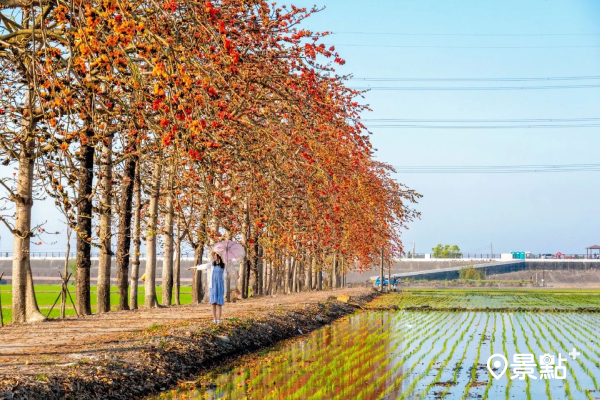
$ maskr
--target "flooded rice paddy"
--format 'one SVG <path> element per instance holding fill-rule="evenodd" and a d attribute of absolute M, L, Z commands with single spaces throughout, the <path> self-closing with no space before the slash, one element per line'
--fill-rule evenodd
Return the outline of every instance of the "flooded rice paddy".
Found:
<path fill-rule="evenodd" d="M 599 343 L 600 317 L 594 313 L 552 313 L 479 311 L 445 312 L 396 311 L 359 313 L 312 333 L 246 359 L 237 364 L 200 377 L 193 388 L 176 390 L 160 395 L 163 399 L 431 399 L 600 399 L 600 347 Z M 509 380 L 510 370 L 498 380 L 491 378 L 486 365 L 489 355 L 503 353 L 511 364 L 513 354 L 526 353 L 535 355 L 537 379 Z M 559 352 L 566 358 L 566 379 L 539 380 L 539 355 L 550 354 L 557 356 Z M 581 353 L 575 360 L 566 355 L 574 349 Z"/>
<path fill-rule="evenodd" d="M 444 290 L 424 290 L 410 290 L 402 293 L 383 296 L 373 301 L 371 305 L 375 307 L 384 307 L 395 306 L 401 309 L 409 307 L 428 307 L 438 309 L 451 309 L 455 308 L 500 310 L 509 308 L 514 309 L 547 309 L 566 310 L 584 308 L 600 308 L 600 291 L 594 290 L 585 291 L 581 290 L 495 290 L 462 289 Z"/>

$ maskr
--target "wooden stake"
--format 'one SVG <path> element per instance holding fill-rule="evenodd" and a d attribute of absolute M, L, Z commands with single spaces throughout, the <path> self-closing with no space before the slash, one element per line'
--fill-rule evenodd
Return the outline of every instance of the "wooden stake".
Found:
<path fill-rule="evenodd" d="M 68 283 L 72 275 L 73 274 L 67 274 L 66 276 L 59 272 L 61 279 L 62 283 L 61 292 L 53 304 L 46 317 L 49 318 L 49 316 L 56 304 L 57 304 L 58 300 L 62 298 L 61 318 L 65 318 L 64 311 L 64 305 L 66 305 L 66 296 L 68 295 L 71 303 L 76 314 L 78 318 L 79 316 L 77 309 L 74 302 L 68 289 Z"/>

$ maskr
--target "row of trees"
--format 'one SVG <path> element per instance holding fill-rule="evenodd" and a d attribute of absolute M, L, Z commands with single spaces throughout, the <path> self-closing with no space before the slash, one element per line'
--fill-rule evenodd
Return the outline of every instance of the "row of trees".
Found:
<path fill-rule="evenodd" d="M 145 306 L 156 306 L 156 266 L 158 246 L 163 245 L 163 305 L 178 299 L 180 246 L 191 246 L 199 263 L 207 246 L 223 238 L 239 239 L 248 251 L 241 269 L 239 286 L 243 297 L 279 288 L 286 291 L 315 287 L 319 270 L 332 267 L 332 285 L 342 270 L 367 268 L 383 255 L 387 261 L 403 252 L 399 230 L 417 214 L 409 206 L 420 196 L 390 178 L 391 167 L 373 160 L 373 150 L 359 114 L 367 109 L 356 100 L 359 93 L 345 86 L 345 77 L 336 75 L 332 65 L 345 63 L 334 50 L 318 42 L 325 34 L 299 28 L 302 21 L 318 10 L 275 6 L 261 0 L 169 0 L 154 2 L 131 0 L 0 0 L 0 119 L 4 130 L 0 136 L 0 154 L 3 164 L 13 168 L 13 175 L 0 178 L 5 203 L 0 219 L 14 234 L 12 283 L 14 323 L 43 319 L 36 305 L 29 261 L 30 246 L 44 234 L 44 226 L 34 226 L 30 214 L 36 197 L 51 196 L 76 238 L 76 309 L 83 315 L 91 313 L 90 290 L 91 247 L 99 248 L 98 312 L 109 312 L 111 259 L 116 258 L 119 309 L 136 308 L 141 242 L 145 240 Z M 195 272 L 192 291 L 194 303 L 202 300 L 202 276 Z"/>
<path fill-rule="evenodd" d="M 448 244 L 442 245 L 440 242 L 436 247 L 432 248 L 432 253 L 434 258 L 461 258 L 462 254 L 458 245 L 452 245 Z"/>

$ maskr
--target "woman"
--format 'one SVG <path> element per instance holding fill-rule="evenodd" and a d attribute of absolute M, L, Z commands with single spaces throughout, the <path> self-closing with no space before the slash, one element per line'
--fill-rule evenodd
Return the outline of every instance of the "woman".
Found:
<path fill-rule="evenodd" d="M 209 301 L 212 306 L 213 322 L 219 324 L 221 323 L 222 307 L 224 304 L 225 289 L 226 285 L 225 284 L 227 277 L 225 265 L 220 255 L 216 252 L 212 252 L 213 263 L 209 264 L 203 264 L 189 269 L 195 268 L 199 270 L 207 270 L 207 276 L 209 291 Z"/>

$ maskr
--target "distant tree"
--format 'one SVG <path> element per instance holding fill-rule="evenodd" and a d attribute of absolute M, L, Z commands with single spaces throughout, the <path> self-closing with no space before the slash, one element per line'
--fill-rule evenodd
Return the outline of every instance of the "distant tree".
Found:
<path fill-rule="evenodd" d="M 433 256 L 435 258 L 457 258 L 462 256 L 460 249 L 457 245 L 453 245 L 445 244 L 447 245 L 438 244 L 436 247 L 432 248 Z"/>

